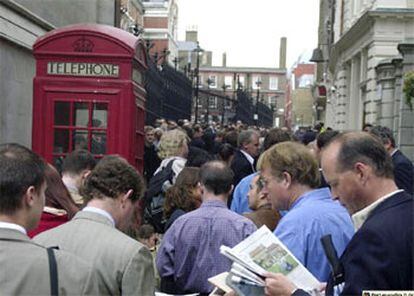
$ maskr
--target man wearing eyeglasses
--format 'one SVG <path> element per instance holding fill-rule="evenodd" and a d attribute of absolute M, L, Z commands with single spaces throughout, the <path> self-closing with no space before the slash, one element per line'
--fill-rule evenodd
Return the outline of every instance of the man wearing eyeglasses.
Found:
<path fill-rule="evenodd" d="M 281 219 L 274 233 L 306 268 L 321 282 L 326 282 L 330 273 L 330 268 L 320 240 L 324 235 L 331 234 L 335 248 L 341 254 L 354 233 L 351 219 L 345 208 L 336 201 L 332 200 L 329 188 L 318 189 L 320 176 L 317 161 L 307 148 L 301 144 L 292 142 L 284 142 L 276 145 L 265 152 L 259 161 L 259 167 L 261 171 L 261 178 L 264 185 L 263 192 L 268 194 L 274 210 L 288 210 L 287 214 Z"/>

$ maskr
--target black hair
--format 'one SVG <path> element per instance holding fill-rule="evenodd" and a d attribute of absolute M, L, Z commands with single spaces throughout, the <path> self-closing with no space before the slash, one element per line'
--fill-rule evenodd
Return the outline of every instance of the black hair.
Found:
<path fill-rule="evenodd" d="M 317 146 L 320 149 L 324 148 L 327 144 L 329 144 L 339 133 L 339 131 L 333 130 L 328 130 L 323 132 L 318 135 L 316 140 Z"/>
<path fill-rule="evenodd" d="M 69 153 L 63 161 L 62 168 L 62 173 L 65 174 L 65 173 L 77 175 L 81 173 L 82 171 L 87 170 L 91 170 L 96 166 L 96 161 L 93 156 L 89 151 L 83 149 L 73 150 L 70 154 Z"/>
<path fill-rule="evenodd" d="M 391 146 L 395 148 L 395 141 L 392 130 L 387 127 L 383 126 L 375 126 L 370 129 L 369 133 L 375 136 L 384 144 L 386 144 L 389 140 L 391 144 Z"/>
<path fill-rule="evenodd" d="M 41 186 L 45 181 L 45 163 L 42 158 L 27 148 L 19 144 L 11 143 L 0 145 L 0 213 L 7 214 L 12 214 L 21 207 L 21 203 L 22 197 L 28 188 L 32 185 L 38 192 Z"/>

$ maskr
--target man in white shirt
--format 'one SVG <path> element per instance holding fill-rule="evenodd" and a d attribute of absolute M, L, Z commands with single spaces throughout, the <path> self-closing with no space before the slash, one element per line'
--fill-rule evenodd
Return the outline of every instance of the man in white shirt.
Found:
<path fill-rule="evenodd" d="M 100 286 L 106 295 L 153 295 L 155 284 L 152 257 L 149 250 L 140 243 L 121 232 L 129 227 L 138 202 L 141 197 L 144 186 L 144 182 L 135 169 L 124 159 L 118 156 L 104 156 L 87 178 L 80 192 L 88 205 L 69 222 L 58 227 L 42 233 L 34 238 L 35 241 L 46 246 L 57 245 L 62 249 L 73 253 L 94 265 L 98 270 L 100 278 Z"/>
<path fill-rule="evenodd" d="M 0 265 L 2 269 L 0 276 L 0 293 L 6 295 L 53 295 L 57 293 L 69 295 L 96 295 L 102 293 L 97 287 L 96 271 L 84 261 L 70 254 L 57 250 L 51 251 L 31 241 L 27 235 L 27 231 L 37 228 L 45 202 L 46 183 L 45 178 L 45 164 L 41 158 L 27 148 L 17 144 L 5 144 L 0 146 Z M 48 267 L 55 262 L 56 266 L 56 271 Z"/>

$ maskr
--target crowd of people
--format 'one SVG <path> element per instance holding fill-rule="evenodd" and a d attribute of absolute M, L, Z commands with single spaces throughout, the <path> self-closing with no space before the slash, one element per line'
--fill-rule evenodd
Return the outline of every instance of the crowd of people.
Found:
<path fill-rule="evenodd" d="M 341 132 L 326 128 L 320 123 L 311 128 L 300 129 L 293 133 L 287 129 L 249 127 L 239 122 L 224 126 L 212 122 L 203 126 L 182 119 L 176 122 L 159 119 L 154 126 L 145 126 L 144 166 L 142 175 L 120 155 L 107 155 L 98 161 L 87 150 L 77 149 L 67 155 L 62 164 L 60 172 L 29 149 L 18 144 L 0 144 L 0 265 L 4 271 L 0 275 L 0 292 L 9 295 L 154 295 L 156 290 L 174 295 L 196 293 L 209 296 L 215 288 L 207 281 L 211 277 L 231 269 L 232 262 L 219 253 L 221 244 L 232 248 L 265 224 L 321 284 L 320 293 L 328 295 L 361 295 L 364 290 L 414 290 L 413 201 L 414 171 L 413 164 L 396 146 L 392 130 L 381 126 L 365 126 L 364 131 Z M 310 291 L 301 290 L 282 273 L 266 273 L 264 295 L 310 295 Z M 335 269 L 326 256 L 320 239 L 330 234 L 339 259 Z"/>

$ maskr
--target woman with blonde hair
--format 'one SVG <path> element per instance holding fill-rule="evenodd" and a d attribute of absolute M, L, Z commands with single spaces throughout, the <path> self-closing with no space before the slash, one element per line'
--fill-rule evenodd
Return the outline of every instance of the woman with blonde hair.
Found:
<path fill-rule="evenodd" d="M 158 149 L 158 155 L 162 161 L 160 165 L 153 175 L 155 175 L 168 165 L 173 160 L 172 169 L 174 173 L 173 182 L 174 185 L 176 178 L 185 166 L 187 160 L 189 139 L 186 133 L 179 129 L 175 129 L 163 133 L 161 137 Z"/>

